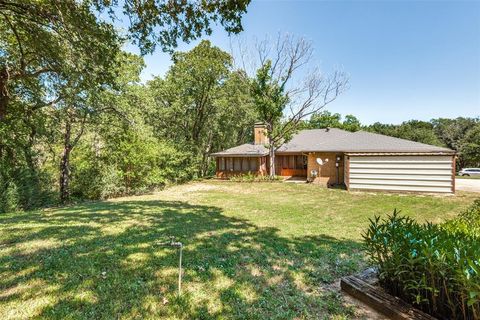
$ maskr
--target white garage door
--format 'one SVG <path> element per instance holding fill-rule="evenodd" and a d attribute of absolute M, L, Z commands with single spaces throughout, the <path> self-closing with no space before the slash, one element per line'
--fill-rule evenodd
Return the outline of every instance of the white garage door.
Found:
<path fill-rule="evenodd" d="M 399 191 L 436 192 L 451 193 L 453 188 L 452 165 L 452 156 L 434 156 L 430 155 L 410 156 L 392 156 L 350 156 L 349 161 L 349 189 L 356 189 L 384 190 Z"/>

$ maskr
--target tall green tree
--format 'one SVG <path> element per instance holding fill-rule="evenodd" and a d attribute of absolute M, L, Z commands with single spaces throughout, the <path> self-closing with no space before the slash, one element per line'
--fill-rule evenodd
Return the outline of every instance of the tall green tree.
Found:
<path fill-rule="evenodd" d="M 155 116 L 151 117 L 151 123 L 155 128 L 158 136 L 174 141 L 186 151 L 190 152 L 198 169 L 197 175 L 202 176 L 208 173 L 210 165 L 209 153 L 220 149 L 232 146 L 246 138 L 245 131 L 245 124 L 252 126 L 254 122 L 248 95 L 248 83 L 241 73 L 232 71 L 232 58 L 228 53 L 214 46 L 208 41 L 203 41 L 190 51 L 186 52 L 178 52 L 173 55 L 173 65 L 167 73 L 165 79 L 157 78 L 149 83 L 150 88 L 156 105 Z"/>
<path fill-rule="evenodd" d="M 0 121 L 4 119 L 8 112 L 9 101 L 18 93 L 19 87 L 30 81 L 35 81 L 44 86 L 46 92 L 40 104 L 34 105 L 37 109 L 61 98 L 48 90 L 55 90 L 56 78 L 73 69 L 91 77 L 108 77 L 109 66 L 114 59 L 119 46 L 119 38 L 112 25 L 107 19 L 99 20 L 99 12 L 107 12 L 112 19 L 116 18 L 115 12 L 122 11 L 129 21 L 127 37 L 139 45 L 142 53 L 149 53 L 155 50 L 156 45 L 160 45 L 163 50 L 169 50 L 177 45 L 177 40 L 189 41 L 212 32 L 211 22 L 219 22 L 227 31 L 236 33 L 242 30 L 241 18 L 250 0 L 209 0 L 198 2 L 182 1 L 178 2 L 162 1 L 125 1 L 87 0 L 83 1 L 67 0 L 0 0 Z"/>
<path fill-rule="evenodd" d="M 463 162 L 463 166 L 480 167 L 480 121 L 475 126 L 468 130 L 465 136 L 461 140 L 459 151 L 460 153 L 460 157 Z"/>
<path fill-rule="evenodd" d="M 199 38 L 203 35 L 211 35 L 213 24 L 220 24 L 227 32 L 235 34 L 243 30 L 241 22 L 242 15 L 246 13 L 250 0 L 213 0 L 191 1 L 170 1 L 162 0 L 140 1 L 98 0 L 91 0 L 86 2 L 93 5 L 98 11 L 107 11 L 112 18 L 117 18 L 115 12 L 121 11 L 129 20 L 127 37 L 139 46 L 142 54 L 151 53 L 159 46 L 165 51 L 170 51 L 176 47 L 179 39 L 186 42 Z"/>
<path fill-rule="evenodd" d="M 67 77 L 72 73 L 88 75 L 91 81 L 102 83 L 113 79 L 113 74 L 109 73 L 109 68 L 120 46 L 119 39 L 112 25 L 99 21 L 87 2 L 46 0 L 38 1 L 29 0 L 25 1 L 6 0 L 0 0 L 0 122 L 9 115 L 12 99 L 26 100 L 35 93 L 35 100 L 29 107 L 34 110 L 54 104 L 62 98 L 59 91 L 67 84 Z M 34 91 L 37 86 L 39 90 Z"/>
<path fill-rule="evenodd" d="M 250 1 L 224 1 L 210 0 L 198 2 L 74 0 L 0 0 L 0 199 L 9 198 L 8 203 L 18 203 L 17 207 L 28 208 L 44 203 L 43 199 L 50 198 L 51 185 L 57 180 L 62 190 L 60 198 L 68 198 L 70 167 L 74 168 L 69 159 L 74 148 L 84 145 L 83 136 L 92 137 L 91 125 L 101 119 L 100 114 L 111 113 L 119 117 L 123 116 L 112 103 L 109 108 L 97 104 L 99 95 L 104 91 L 112 92 L 110 102 L 115 101 L 112 96 L 126 93 L 113 87 L 118 85 L 117 58 L 121 44 L 128 39 L 140 47 L 142 53 L 150 53 L 158 47 L 169 52 L 176 46 L 179 39 L 187 42 L 211 31 L 214 23 L 220 24 L 229 32 L 241 32 L 240 19 Z M 117 18 L 128 20 L 128 33 L 120 34 L 114 27 Z"/>

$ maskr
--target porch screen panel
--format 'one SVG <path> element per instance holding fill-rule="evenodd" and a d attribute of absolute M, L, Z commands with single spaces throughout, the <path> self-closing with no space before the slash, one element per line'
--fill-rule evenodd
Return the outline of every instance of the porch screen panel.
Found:
<path fill-rule="evenodd" d="M 304 156 L 300 155 L 297 155 L 296 158 L 296 168 L 294 169 L 306 169 L 304 163 Z"/>
<path fill-rule="evenodd" d="M 225 158 L 223 157 L 219 157 L 221 158 L 218 158 L 219 165 L 219 169 L 220 171 L 224 171 L 225 169 Z"/>
<path fill-rule="evenodd" d="M 241 160 L 243 159 L 239 158 L 234 158 L 234 171 L 241 171 Z"/>
<path fill-rule="evenodd" d="M 249 163 L 250 161 L 250 165 L 249 167 L 251 171 L 258 171 L 258 163 L 259 159 L 257 158 L 251 157 Z"/>
<path fill-rule="evenodd" d="M 230 170 L 229 171 L 233 170 L 233 158 L 226 158 L 226 170 Z"/>
<path fill-rule="evenodd" d="M 242 169 L 243 171 L 247 171 L 251 170 L 249 168 L 249 158 L 242 158 Z"/>

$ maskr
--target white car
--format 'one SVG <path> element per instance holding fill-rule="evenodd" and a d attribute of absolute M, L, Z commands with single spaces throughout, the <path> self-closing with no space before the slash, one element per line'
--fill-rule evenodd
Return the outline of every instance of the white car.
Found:
<path fill-rule="evenodd" d="M 463 168 L 459 173 L 460 176 L 475 176 L 480 175 L 480 168 Z"/>

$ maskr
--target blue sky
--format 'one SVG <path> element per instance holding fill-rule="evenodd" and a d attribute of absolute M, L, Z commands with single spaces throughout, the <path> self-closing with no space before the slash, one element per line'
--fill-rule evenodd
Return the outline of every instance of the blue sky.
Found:
<path fill-rule="evenodd" d="M 247 40 L 285 32 L 304 37 L 312 41 L 315 51 L 315 60 L 326 72 L 338 65 L 350 75 L 350 89 L 328 107 L 328 111 L 355 115 L 365 124 L 376 122 L 397 123 L 411 119 L 429 120 L 436 117 L 480 116 L 480 1 L 386 1 L 253 1 L 243 19 L 244 31 L 241 37 Z M 144 58 L 147 66 L 142 75 L 142 80 L 148 80 L 154 75 L 163 75 L 171 64 L 169 56 L 159 51 Z M 229 41 L 227 33 L 217 28 L 212 36 L 206 38 L 228 51 Z M 180 45 L 179 50 L 188 50 L 198 42 Z"/>

